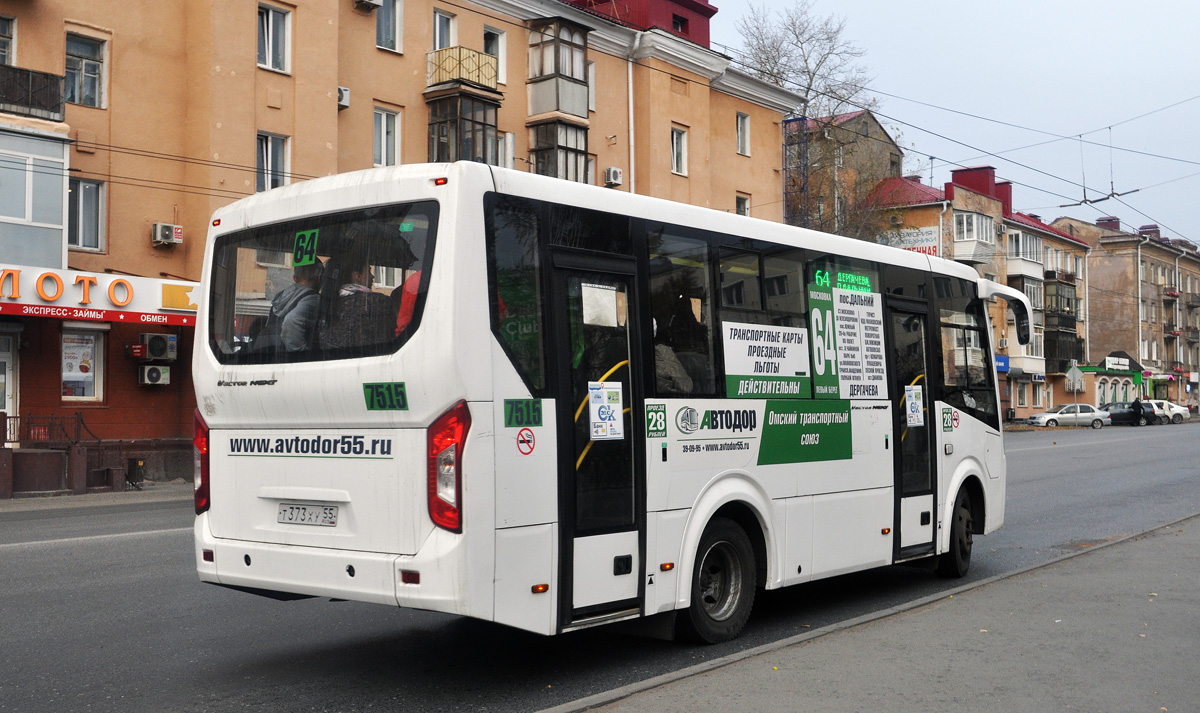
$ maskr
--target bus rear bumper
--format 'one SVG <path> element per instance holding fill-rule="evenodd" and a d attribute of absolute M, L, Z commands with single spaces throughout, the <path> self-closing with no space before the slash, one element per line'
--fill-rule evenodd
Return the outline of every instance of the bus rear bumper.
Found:
<path fill-rule="evenodd" d="M 229 586 L 323 597 L 396 605 L 396 586 L 394 576 L 395 555 L 219 539 L 212 536 L 208 530 L 206 514 L 197 518 L 195 526 L 195 541 L 197 569 L 200 580 Z M 205 561 L 205 551 L 212 552 L 212 561 Z"/>

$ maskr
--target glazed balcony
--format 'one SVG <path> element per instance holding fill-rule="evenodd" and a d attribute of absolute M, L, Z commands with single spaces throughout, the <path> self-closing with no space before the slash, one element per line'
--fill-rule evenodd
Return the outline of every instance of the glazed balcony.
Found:
<path fill-rule="evenodd" d="M 60 122 L 64 120 L 63 76 L 0 64 L 0 112 Z"/>
<path fill-rule="evenodd" d="M 427 87 L 453 82 L 462 82 L 495 91 L 498 85 L 498 61 L 497 57 L 460 46 L 452 46 L 427 53 L 428 74 Z"/>

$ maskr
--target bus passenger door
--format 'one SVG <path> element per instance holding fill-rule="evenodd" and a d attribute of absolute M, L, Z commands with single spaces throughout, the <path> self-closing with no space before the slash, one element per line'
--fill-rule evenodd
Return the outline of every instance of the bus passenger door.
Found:
<path fill-rule="evenodd" d="M 557 374 L 560 532 L 559 627 L 569 629 L 640 613 L 643 590 L 642 582 L 644 541 L 644 446 L 640 437 L 642 404 L 636 303 L 632 296 L 634 261 L 555 251 L 553 278 L 554 342 L 552 352 Z"/>
<path fill-rule="evenodd" d="M 890 301 L 887 319 L 892 365 L 889 371 L 893 375 L 892 394 L 895 442 L 894 457 L 896 504 L 895 520 L 897 533 L 894 539 L 896 561 L 934 553 L 935 548 L 936 506 L 935 496 L 936 472 L 932 455 L 934 418 L 933 402 L 928 379 L 928 309 L 922 304 Z"/>

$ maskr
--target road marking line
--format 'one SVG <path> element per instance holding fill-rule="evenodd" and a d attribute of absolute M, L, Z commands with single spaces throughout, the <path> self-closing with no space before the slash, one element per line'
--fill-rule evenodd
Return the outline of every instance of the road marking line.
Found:
<path fill-rule="evenodd" d="M 113 534 L 59 539 L 0 544 L 0 549 L 44 545 L 51 545 L 83 543 L 122 538 L 193 531 L 192 527 L 165 529 L 126 533 L 117 533 Z"/>

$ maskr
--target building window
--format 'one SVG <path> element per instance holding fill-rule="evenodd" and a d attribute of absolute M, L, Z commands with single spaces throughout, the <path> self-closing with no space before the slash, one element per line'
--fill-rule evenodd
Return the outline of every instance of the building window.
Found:
<path fill-rule="evenodd" d="M 671 169 L 674 174 L 687 176 L 687 130 L 680 128 L 672 127 L 671 132 Z"/>
<path fill-rule="evenodd" d="M 483 52 L 497 58 L 497 81 L 501 84 L 506 84 L 506 32 L 490 27 L 485 27 L 483 37 Z"/>
<path fill-rule="evenodd" d="M 1043 393 L 1043 385 L 1036 383 L 1031 384 L 1032 390 L 1032 407 L 1042 407 Z"/>
<path fill-rule="evenodd" d="M 584 183 L 587 179 L 587 129 L 562 122 L 553 122 L 530 127 L 531 163 L 535 173 Z"/>
<path fill-rule="evenodd" d="M 588 107 L 589 111 L 596 111 L 596 70 L 595 63 L 588 61 L 587 66 L 588 96 Z"/>
<path fill-rule="evenodd" d="M 104 393 L 103 384 L 104 366 L 104 332 L 90 330 L 68 331 L 64 330 L 62 334 L 61 373 L 61 392 L 63 401 L 102 401 Z"/>
<path fill-rule="evenodd" d="M 497 166 L 500 140 L 496 128 L 498 105 L 465 95 L 454 95 L 429 102 L 430 117 L 428 142 L 428 158 L 430 162 L 451 162 L 459 160 L 470 160 Z"/>
<path fill-rule="evenodd" d="M 1034 332 L 1031 336 L 1030 342 L 1026 347 L 1027 356 L 1040 358 L 1044 357 L 1044 332 L 1035 328 Z"/>
<path fill-rule="evenodd" d="M 402 53 L 403 15 L 403 0 L 383 0 L 376 13 L 377 29 L 376 36 L 377 47 Z"/>
<path fill-rule="evenodd" d="M 11 18 L 0 17 L 0 65 L 11 65 L 15 63 L 13 48 L 13 44 L 15 23 Z"/>
<path fill-rule="evenodd" d="M 1008 257 L 1013 258 L 1020 258 L 1039 263 L 1043 263 L 1043 254 L 1042 239 L 1035 235 L 1014 230 L 1008 237 Z"/>
<path fill-rule="evenodd" d="M 272 6 L 260 5 L 258 9 L 258 28 L 257 63 L 261 67 L 282 72 L 287 72 L 287 31 L 288 12 Z"/>
<path fill-rule="evenodd" d="M 1027 400 L 1027 394 L 1026 383 L 1019 383 L 1016 385 L 1017 405 L 1019 407 L 1025 407 L 1028 405 Z"/>
<path fill-rule="evenodd" d="M 737 215 L 750 216 L 750 196 L 742 194 L 737 194 L 735 198 L 735 207 Z"/>
<path fill-rule="evenodd" d="M 587 81 L 587 52 L 586 35 L 584 30 L 559 21 L 554 23 L 531 29 L 529 44 L 529 78 L 533 79 L 547 76 L 556 75 L 567 77 L 583 82 Z"/>
<path fill-rule="evenodd" d="M 750 115 L 738 112 L 736 116 L 736 128 L 737 152 L 742 155 L 750 156 Z"/>
<path fill-rule="evenodd" d="M 285 185 L 286 181 L 287 138 L 275 135 L 260 133 L 257 138 L 256 181 L 256 191 L 263 191 Z"/>
<path fill-rule="evenodd" d="M 73 178 L 69 182 L 69 214 L 68 245 L 72 248 L 99 250 L 103 249 L 103 227 L 102 212 L 104 204 L 103 199 L 103 183 Z"/>
<path fill-rule="evenodd" d="M 64 100 L 71 103 L 94 107 L 102 107 L 102 91 L 104 42 L 68 33 L 66 41 L 66 65 L 64 81 Z"/>
<path fill-rule="evenodd" d="M 974 213 L 955 213 L 955 241 L 970 241 L 975 240 L 990 244 L 994 243 L 994 221 L 990 216 Z"/>
<path fill-rule="evenodd" d="M 455 16 L 441 11 L 434 11 L 434 43 L 433 50 L 438 50 L 453 46 L 455 45 Z"/>
<path fill-rule="evenodd" d="M 373 160 L 375 167 L 399 165 L 398 113 L 376 107 L 374 111 L 374 151 Z"/>
<path fill-rule="evenodd" d="M 687 32 L 688 22 L 687 18 L 677 15 L 672 15 L 672 28 L 675 33 L 686 34 Z"/>

